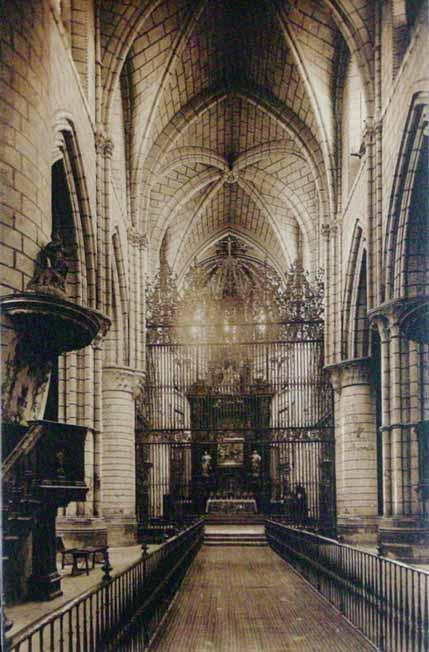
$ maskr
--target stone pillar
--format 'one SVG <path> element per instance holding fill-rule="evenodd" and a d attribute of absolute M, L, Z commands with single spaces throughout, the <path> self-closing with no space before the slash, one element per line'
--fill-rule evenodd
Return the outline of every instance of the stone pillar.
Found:
<path fill-rule="evenodd" d="M 133 370 L 127 367 L 113 366 L 103 367 L 103 460 L 102 464 L 103 506 L 103 514 L 107 527 L 109 545 L 131 545 L 136 543 L 135 466 L 135 405 L 134 394 L 136 386 L 140 379 Z"/>
<path fill-rule="evenodd" d="M 365 358 L 342 362 L 329 368 L 337 396 L 336 407 L 336 433 L 337 517 L 338 533 L 351 542 L 371 542 L 376 540 L 378 517 L 377 494 L 376 401 L 374 391 L 371 384 L 370 360 Z"/>

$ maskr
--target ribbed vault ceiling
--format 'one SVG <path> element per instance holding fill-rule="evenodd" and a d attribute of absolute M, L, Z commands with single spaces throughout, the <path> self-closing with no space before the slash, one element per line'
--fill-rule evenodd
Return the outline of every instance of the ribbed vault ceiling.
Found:
<path fill-rule="evenodd" d="M 175 272 L 182 276 L 196 257 L 230 232 L 252 244 L 280 269 L 290 264 L 302 250 L 307 264 L 318 265 L 320 224 L 332 218 L 334 186 L 334 100 L 340 62 L 347 48 L 356 56 L 363 80 L 369 68 L 367 57 L 371 36 L 368 32 L 372 3 L 361 0 L 185 0 L 115 1 L 102 3 L 103 71 L 107 97 L 104 110 L 108 130 L 110 95 L 120 83 L 126 127 L 127 174 L 132 197 L 131 213 L 134 226 L 148 235 L 152 270 L 158 265 L 161 246 Z"/>

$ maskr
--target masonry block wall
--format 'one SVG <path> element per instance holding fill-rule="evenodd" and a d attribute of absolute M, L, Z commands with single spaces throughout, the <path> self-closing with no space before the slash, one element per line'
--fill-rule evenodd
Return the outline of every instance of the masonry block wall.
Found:
<path fill-rule="evenodd" d="M 4 195 L 2 215 L 2 237 L 4 244 L 2 248 L 3 269 L 1 282 L 4 294 L 16 289 L 23 290 L 32 276 L 34 260 L 40 247 L 50 239 L 50 179 L 51 155 L 49 142 L 50 126 L 50 109 L 49 100 L 51 43 L 48 37 L 51 18 L 50 10 L 45 2 L 31 2 L 26 6 L 19 2 L 6 2 L 3 9 L 2 44 L 2 91 L 1 95 L 2 113 L 2 182 Z"/>

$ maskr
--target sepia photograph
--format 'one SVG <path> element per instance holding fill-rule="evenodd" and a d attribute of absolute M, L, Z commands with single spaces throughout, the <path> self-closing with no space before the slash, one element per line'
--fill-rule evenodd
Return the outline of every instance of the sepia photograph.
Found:
<path fill-rule="evenodd" d="M 429 652 L 429 0 L 0 0 L 0 142 L 1 482 L 0 647 L 8 652 Z"/>

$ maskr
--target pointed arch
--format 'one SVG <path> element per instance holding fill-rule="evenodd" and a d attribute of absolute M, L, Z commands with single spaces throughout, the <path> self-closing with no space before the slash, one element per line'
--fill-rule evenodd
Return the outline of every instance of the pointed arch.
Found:
<path fill-rule="evenodd" d="M 109 363 L 121 365 L 129 365 L 129 297 L 122 244 L 120 234 L 117 226 L 112 235 L 112 249 L 113 253 L 112 260 L 111 280 L 112 310 L 112 326 L 108 334 L 106 342 L 106 358 Z"/>
<path fill-rule="evenodd" d="M 78 302 L 83 303 L 91 307 L 95 307 L 95 272 L 96 268 L 95 259 L 95 227 L 91 212 L 82 156 L 71 114 L 61 111 L 55 115 L 53 126 L 53 147 L 52 154 L 53 174 L 58 174 L 58 182 L 64 184 L 68 192 L 73 224 L 68 225 L 66 239 L 74 250 L 74 262 L 75 274 L 73 296 Z M 56 199 L 54 195 L 53 202 L 53 208 Z M 63 173 L 59 170 L 63 167 Z M 55 187 L 52 191 L 55 195 Z"/>
<path fill-rule="evenodd" d="M 420 92 L 414 95 L 408 115 L 398 156 L 391 195 L 386 229 L 384 253 L 385 265 L 385 300 L 391 300 L 407 296 L 410 288 L 408 270 L 410 259 L 410 248 L 412 244 L 410 240 L 412 224 L 412 203 L 416 185 L 417 173 L 421 166 L 421 156 L 427 146 L 429 119 L 429 92 Z M 426 293 L 429 289 L 429 285 L 426 281 Z"/>
<path fill-rule="evenodd" d="M 350 359 L 366 357 L 368 353 L 369 339 L 369 323 L 367 317 L 367 260 L 366 243 L 361 225 L 356 221 L 353 235 L 347 267 L 346 280 L 343 299 L 342 318 L 342 359 Z"/>

